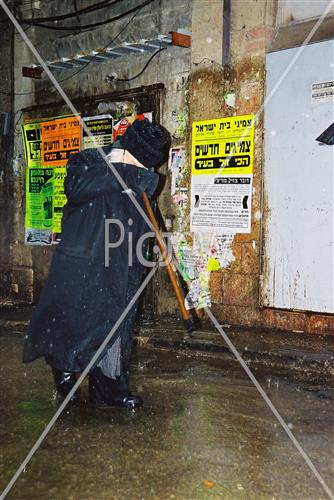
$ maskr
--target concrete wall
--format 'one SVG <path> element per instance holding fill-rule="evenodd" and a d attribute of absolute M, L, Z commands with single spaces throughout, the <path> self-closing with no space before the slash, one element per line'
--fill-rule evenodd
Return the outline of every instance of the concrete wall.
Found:
<path fill-rule="evenodd" d="M 12 166 L 13 147 L 14 137 L 13 131 L 18 115 L 14 117 L 13 110 L 13 66 L 8 62 L 12 61 L 13 53 L 13 41 L 14 31 L 11 23 L 7 22 L 6 18 L 0 14 L 0 21 L 2 22 L 0 34 L 1 59 L 7 63 L 1 67 L 0 76 L 0 112 L 5 112 L 9 113 L 10 127 L 8 135 L 0 135 L 0 212 L 1 216 L 0 233 L 0 296 L 5 297 L 9 295 L 10 289 L 10 281 L 8 271 L 10 267 L 11 251 L 13 240 L 13 221 L 16 202 L 13 196 L 13 180 L 14 176 Z"/>
<path fill-rule="evenodd" d="M 88 99 L 98 95 L 120 93 L 136 88 L 144 88 L 157 84 L 163 84 L 165 88 L 160 93 L 160 103 L 156 111 L 161 121 L 173 135 L 178 126 L 175 118 L 180 109 L 184 109 L 185 91 L 190 69 L 190 49 L 171 47 L 156 57 L 140 77 L 128 83 L 110 81 L 107 76 L 111 75 L 126 79 L 140 72 L 152 53 L 148 53 L 125 56 L 116 61 L 110 61 L 105 64 L 93 63 L 72 78 L 66 79 L 80 68 L 63 71 L 55 71 L 54 76 L 60 81 L 64 79 L 61 86 L 80 112 L 84 114 L 97 114 L 112 109 L 114 98 L 106 99 L 87 105 Z M 87 32 L 80 33 L 56 32 L 30 27 L 27 34 L 44 60 L 53 60 L 100 48 L 108 45 L 120 45 L 123 41 L 130 42 L 146 38 L 151 39 L 175 29 L 191 29 L 191 0 L 165 0 L 156 1 L 144 8 L 134 17 L 133 13 L 115 22 Z M 16 222 L 14 226 L 15 239 L 8 276 L 12 284 L 11 295 L 13 299 L 33 302 L 37 300 L 42 285 L 46 277 L 52 252 L 52 248 L 40 247 L 28 247 L 24 245 L 24 208 L 21 202 L 21 209 L 14 209 Z M 23 113 L 23 118 L 60 115 L 69 112 L 68 107 L 58 104 L 63 101 L 47 77 L 39 81 L 21 78 L 21 66 L 39 62 L 30 53 L 25 44 L 20 38 L 16 36 L 15 49 L 15 76 L 16 88 L 33 94 L 15 97 L 15 109 L 36 107 L 32 111 Z M 130 1 L 117 4 L 110 12 L 107 8 L 102 12 L 82 16 L 81 23 L 88 24 L 100 21 L 108 16 L 114 16 L 137 5 L 137 2 Z M 14 179 L 16 197 L 21 200 L 25 199 L 22 181 L 24 177 L 24 162 L 21 160 L 21 177 Z M 56 6 L 57 2 L 51 2 L 48 11 L 34 11 L 35 17 L 59 14 L 60 10 Z M 18 135 L 15 145 L 15 157 L 20 161 L 23 157 L 23 145 L 21 139 Z M 160 201 L 164 214 L 168 216 L 170 200 L 163 194 Z M 61 12 L 73 12 L 73 1 L 61 2 Z M 75 25 L 79 22 L 75 18 L 66 21 L 66 25 Z M 78 7 L 83 8 L 92 2 L 78 2 Z M 174 303 L 170 293 L 165 300 Z M 169 284 L 162 275 L 161 279 L 169 289 Z M 27 17 L 29 13 L 25 10 L 22 15 Z M 161 174 L 167 174 L 164 168 Z"/>
<path fill-rule="evenodd" d="M 190 165 L 190 125 L 192 121 L 240 114 L 257 113 L 263 103 L 265 87 L 265 52 L 301 44 L 317 20 L 280 26 L 282 9 L 276 0 L 236 0 L 232 1 L 230 33 L 226 36 L 227 25 L 223 23 L 223 0 L 156 0 L 130 20 L 131 16 L 89 32 L 55 32 L 32 28 L 27 32 L 44 58 L 49 60 L 71 56 L 81 51 L 96 49 L 105 45 L 123 29 L 116 42 L 132 41 L 181 28 L 192 30 L 192 49 L 172 47 L 157 56 L 140 78 L 129 83 L 111 82 L 105 76 L 112 74 L 124 78 L 137 74 L 148 60 L 149 55 L 130 56 L 106 65 L 92 64 L 72 78 L 63 82 L 62 86 L 71 99 L 83 98 L 79 106 L 90 96 L 160 83 L 166 85 L 161 97 L 160 121 L 172 132 L 174 145 L 186 146 Z M 222 322 L 250 326 L 260 326 L 314 332 L 334 331 L 333 317 L 292 311 L 281 311 L 261 308 L 259 299 L 262 265 L 261 261 L 263 202 L 262 178 L 263 158 L 263 115 L 259 114 L 256 128 L 252 218 L 252 230 L 250 234 L 239 234 L 234 237 L 232 248 L 235 260 L 229 267 L 211 274 L 211 286 L 214 312 Z M 28 248 L 23 245 L 23 192 L 22 181 L 24 170 L 21 140 L 17 137 L 14 153 L 16 167 L 22 176 L 12 177 L 16 208 L 9 204 L 5 215 L 13 228 L 13 241 L 8 274 L 13 298 L 35 301 L 46 275 L 51 254 L 50 248 Z M 48 80 L 37 82 L 20 78 L 21 66 L 35 61 L 17 36 L 15 46 L 15 91 L 30 91 L 36 89 L 36 93 L 15 97 L 15 110 L 32 105 L 50 103 L 50 108 L 36 109 L 26 116 L 50 116 L 64 112 L 66 108 L 52 104 L 61 100 Z M 175 299 L 163 269 L 155 279 L 156 307 L 159 314 L 176 312 Z M 171 201 L 169 176 L 166 170 L 167 182 L 158 202 L 163 214 L 176 230 L 178 213 Z M 313 35 L 311 42 L 330 37 L 332 19 L 328 17 Z M 57 2 L 50 2 L 49 12 L 34 12 L 35 17 L 59 13 Z M 236 95 L 235 109 L 226 105 L 223 98 L 228 92 Z M 80 19 L 84 23 L 100 21 L 104 16 L 95 13 Z M 61 11 L 73 11 L 73 3 L 67 0 L 61 3 Z M 186 129 L 180 131 L 177 120 L 181 113 L 186 119 Z M 101 105 L 96 110 L 106 110 L 111 103 L 107 100 Z M 70 75 L 70 71 L 55 74 L 60 80 Z M 230 49 L 228 55 L 223 43 L 230 37 Z M 77 24 L 76 18 L 65 22 L 69 25 Z M 130 0 L 121 7 L 137 5 Z M 8 245 L 2 241 L 2 246 L 8 254 Z M 81 1 L 80 8 L 90 3 Z M 190 183 L 190 167 L 186 177 Z M 225 65 L 227 54 L 230 64 Z"/>

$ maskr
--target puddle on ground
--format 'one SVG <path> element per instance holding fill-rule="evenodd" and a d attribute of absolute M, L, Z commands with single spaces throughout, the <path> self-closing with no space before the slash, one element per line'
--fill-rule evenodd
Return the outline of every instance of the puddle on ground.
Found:
<path fill-rule="evenodd" d="M 103 499 L 255 499 L 314 499 L 327 498 L 323 490 L 240 367 L 234 363 L 218 358 L 206 358 L 190 354 L 140 347 L 136 352 L 132 368 L 132 391 L 143 396 L 144 406 L 136 410 L 90 408 L 85 402 L 67 408 L 9 494 L 8 499 L 96 500 Z M 0 473 L 2 490 L 56 410 L 59 402 L 55 396 L 48 367 L 41 360 L 26 366 L 21 364 L 21 337 L 7 335 L 0 339 L 0 375 L 1 403 L 0 432 L 1 450 Z M 307 380 L 289 380 L 290 373 L 272 374 L 269 368 L 254 373 L 328 484 L 334 488 L 331 470 L 333 454 L 333 392 L 325 387 L 308 384 Z M 85 383 L 82 390 L 85 399 L 87 389 Z"/>

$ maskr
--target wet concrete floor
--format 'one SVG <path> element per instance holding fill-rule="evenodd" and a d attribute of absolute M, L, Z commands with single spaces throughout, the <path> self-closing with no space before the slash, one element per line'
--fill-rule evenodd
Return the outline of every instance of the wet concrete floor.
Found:
<path fill-rule="evenodd" d="M 144 397 L 144 406 L 134 411 L 119 409 L 97 410 L 84 405 L 70 407 L 65 411 L 7 497 L 11 499 L 93 500 L 106 499 L 276 499 L 317 499 L 328 498 L 241 368 L 235 363 L 219 357 L 205 357 L 190 353 L 140 347 L 135 354 L 132 370 L 132 390 Z M 0 337 L 0 440 L 1 444 L 0 489 L 3 489 L 60 404 L 54 396 L 50 372 L 42 360 L 27 366 L 21 364 L 22 335 L 2 331 Z M 333 390 L 288 373 L 279 373 L 257 368 L 255 374 L 328 485 L 334 490 L 333 465 Z M 86 397 L 85 385 L 82 394 Z"/>

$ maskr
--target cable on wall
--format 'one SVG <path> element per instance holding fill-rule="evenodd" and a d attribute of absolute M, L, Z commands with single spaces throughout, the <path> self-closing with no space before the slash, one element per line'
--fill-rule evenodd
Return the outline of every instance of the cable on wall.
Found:
<path fill-rule="evenodd" d="M 110 81 L 116 80 L 120 82 L 129 82 L 137 78 L 142 75 L 149 65 L 155 56 L 159 53 L 164 50 L 166 50 L 166 47 L 159 49 L 155 52 L 152 55 L 148 60 L 141 71 L 139 73 L 132 77 L 126 79 L 120 78 L 118 78 L 108 77 Z"/>
<path fill-rule="evenodd" d="M 110 40 L 108 42 L 101 50 L 103 51 L 119 37 L 132 22 L 134 19 L 139 13 L 139 11 L 136 11 L 134 15 L 131 18 L 116 35 Z M 98 54 L 97 54 L 91 58 L 87 63 L 78 70 L 70 75 L 58 81 L 58 83 L 61 83 L 68 80 L 72 78 L 78 74 L 82 71 L 87 68 L 87 67 L 94 59 Z M 13 93 L 7 92 L 3 90 L 0 90 L 0 95 L 13 95 L 17 96 L 30 95 L 37 93 L 35 91 L 29 92 L 19 92 Z M 44 88 L 39 90 L 39 92 L 42 92 L 48 90 L 48 88 Z"/>
<path fill-rule="evenodd" d="M 37 17 L 31 18 L 27 18 L 21 19 L 21 22 L 27 24 L 31 24 L 49 22 L 54 22 L 78 16 L 84 14 L 96 11 L 119 3 L 124 0 L 104 0 L 85 8 L 76 10 L 76 11 L 65 14 L 55 16 L 45 17 L 35 18 Z"/>
<path fill-rule="evenodd" d="M 94 28 L 111 23 L 126 16 L 127 15 L 137 11 L 150 4 L 156 0 L 146 0 L 144 3 L 140 4 L 125 12 L 113 17 L 106 20 L 95 23 L 85 25 L 67 26 L 54 26 L 46 25 L 36 22 L 30 23 L 34 26 L 37 26 L 41 28 L 62 31 L 74 31 L 92 28 Z"/>

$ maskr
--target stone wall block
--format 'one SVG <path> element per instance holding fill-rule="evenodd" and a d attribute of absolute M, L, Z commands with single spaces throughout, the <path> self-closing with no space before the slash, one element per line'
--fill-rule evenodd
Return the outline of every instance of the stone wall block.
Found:
<path fill-rule="evenodd" d="M 211 272 L 210 275 L 210 279 L 209 283 L 211 294 L 211 299 L 212 303 L 216 303 L 221 304 L 223 301 L 223 276 L 222 272 L 218 271 L 219 272 Z"/>
<path fill-rule="evenodd" d="M 254 240 L 251 242 L 243 242 L 241 246 L 242 248 L 242 256 L 241 260 L 242 266 L 242 272 L 246 274 L 259 274 L 260 270 L 259 253 L 259 246 L 258 241 Z"/>
<path fill-rule="evenodd" d="M 258 276 L 250 275 L 226 273 L 223 279 L 223 304 L 241 306 L 256 306 L 258 302 Z"/>
<path fill-rule="evenodd" d="M 33 299 L 33 278 L 34 276 L 33 269 L 29 268 L 13 268 L 10 275 L 11 289 L 12 295 L 14 295 L 14 298 L 26 303 L 32 303 Z"/>
<path fill-rule="evenodd" d="M 318 314 L 320 315 L 313 315 L 307 316 L 307 319 L 305 327 L 306 332 L 309 333 L 334 334 L 334 316 L 324 315 Z"/>
<path fill-rule="evenodd" d="M 235 240 L 237 239 L 235 238 L 232 245 L 232 252 L 235 259 L 230 265 L 228 270 L 225 271 L 227 272 L 240 273 L 242 269 L 242 263 L 241 265 L 242 257 L 242 244 Z"/>
<path fill-rule="evenodd" d="M 263 324 L 265 327 L 281 330 L 296 330 L 301 332 L 306 330 L 306 319 L 307 317 L 305 313 L 286 310 L 282 310 L 272 309 L 269 308 L 260 310 Z"/>

